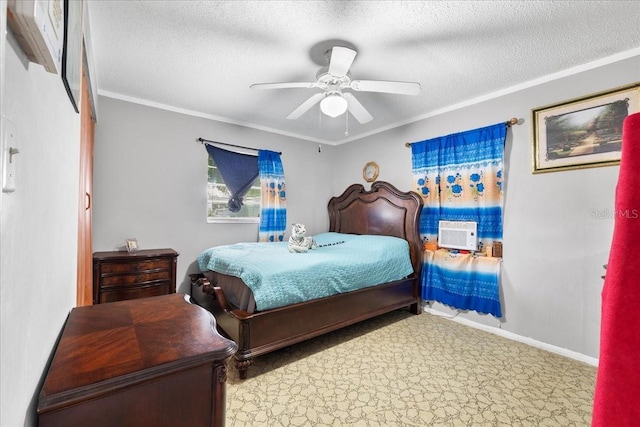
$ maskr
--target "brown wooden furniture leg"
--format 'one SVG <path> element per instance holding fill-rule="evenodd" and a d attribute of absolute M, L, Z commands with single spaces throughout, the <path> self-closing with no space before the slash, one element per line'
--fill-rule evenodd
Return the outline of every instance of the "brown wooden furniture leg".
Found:
<path fill-rule="evenodd" d="M 240 379 L 246 379 L 248 370 L 253 360 L 249 359 L 240 360 L 236 358 L 234 358 L 234 365 L 238 373 Z"/>

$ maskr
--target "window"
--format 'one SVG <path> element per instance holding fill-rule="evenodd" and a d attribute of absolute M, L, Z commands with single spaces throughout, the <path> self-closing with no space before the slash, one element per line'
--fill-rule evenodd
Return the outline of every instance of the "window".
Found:
<path fill-rule="evenodd" d="M 259 177 L 254 181 L 251 188 L 243 198 L 243 205 L 239 212 L 231 212 L 228 208 L 228 203 L 230 195 L 228 190 L 216 165 L 211 156 L 207 156 L 208 160 L 207 206 L 207 222 L 211 223 L 220 222 L 235 222 L 258 223 L 261 209 L 261 189 Z"/>

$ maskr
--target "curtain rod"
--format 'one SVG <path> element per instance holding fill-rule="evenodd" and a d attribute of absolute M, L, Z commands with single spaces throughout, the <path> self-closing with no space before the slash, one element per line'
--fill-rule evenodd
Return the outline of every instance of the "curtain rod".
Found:
<path fill-rule="evenodd" d="M 237 145 L 226 143 L 204 139 L 200 137 L 196 139 L 197 142 L 204 143 L 208 143 L 217 144 L 238 148 L 259 151 L 260 149 L 249 147 Z M 282 155 L 282 152 L 278 152 L 278 154 Z"/>
<path fill-rule="evenodd" d="M 510 127 L 517 124 L 520 124 L 518 119 L 514 117 L 509 120 L 505 122 L 506 127 Z M 405 143 L 405 147 L 410 147 L 411 145 L 411 143 L 407 142 Z"/>

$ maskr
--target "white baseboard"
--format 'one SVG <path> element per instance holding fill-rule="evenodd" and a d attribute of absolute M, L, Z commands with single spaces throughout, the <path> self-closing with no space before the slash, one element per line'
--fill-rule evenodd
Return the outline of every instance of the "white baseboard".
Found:
<path fill-rule="evenodd" d="M 450 316 L 445 313 L 435 310 L 427 306 L 422 309 L 430 314 L 460 323 L 464 325 L 485 331 L 519 342 L 557 354 L 588 364 L 597 367 L 599 360 L 595 358 L 573 351 L 536 340 L 532 338 L 523 336 L 498 328 L 481 324 L 459 316 Z"/>

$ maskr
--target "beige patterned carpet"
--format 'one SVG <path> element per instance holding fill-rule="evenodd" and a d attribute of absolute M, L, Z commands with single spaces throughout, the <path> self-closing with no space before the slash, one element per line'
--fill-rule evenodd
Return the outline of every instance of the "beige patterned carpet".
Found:
<path fill-rule="evenodd" d="M 255 359 L 246 380 L 238 379 L 234 368 L 230 365 L 227 387 L 227 426 L 554 426 L 590 426 L 596 368 L 564 357 L 426 313 L 416 317 L 405 311 L 397 311 Z"/>

